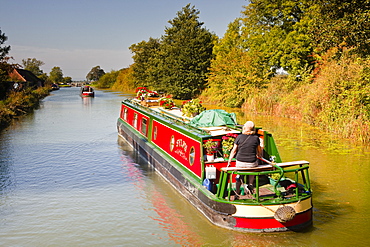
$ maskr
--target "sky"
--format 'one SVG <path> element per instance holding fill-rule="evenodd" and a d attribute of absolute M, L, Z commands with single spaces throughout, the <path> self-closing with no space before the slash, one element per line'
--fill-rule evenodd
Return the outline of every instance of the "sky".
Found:
<path fill-rule="evenodd" d="M 168 21 L 174 19 L 179 11 L 189 3 L 200 11 L 199 21 L 204 22 L 204 27 L 218 36 L 223 37 L 227 29 L 228 24 L 240 16 L 244 5 L 248 4 L 248 0 L 132 0 L 18 0 L 0 0 L 0 30 L 9 38 L 3 46 L 11 45 L 11 50 L 8 55 L 15 59 L 10 62 L 22 64 L 22 59 L 35 58 L 45 63 L 41 68 L 44 72 L 49 74 L 52 68 L 56 66 L 60 67 L 64 77 L 70 76 L 74 80 L 85 80 L 88 73 L 94 66 L 99 66 L 106 72 L 126 68 L 133 63 L 132 54 L 129 49 L 132 44 L 136 44 L 144 40 L 148 41 L 150 37 L 159 38 L 163 35 L 166 27 L 171 27 Z"/>

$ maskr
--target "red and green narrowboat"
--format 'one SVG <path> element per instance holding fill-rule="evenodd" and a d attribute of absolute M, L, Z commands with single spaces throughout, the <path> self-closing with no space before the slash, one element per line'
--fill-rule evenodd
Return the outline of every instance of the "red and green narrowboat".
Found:
<path fill-rule="evenodd" d="M 153 102 L 149 105 L 134 99 L 127 99 L 122 102 L 120 114 L 117 122 L 118 134 L 154 167 L 156 171 L 211 222 L 218 226 L 233 230 L 255 232 L 300 231 L 312 225 L 312 196 L 309 177 L 309 162 L 303 161 L 282 162 L 272 135 L 267 131 L 261 128 L 257 128 L 263 150 L 263 157 L 258 168 L 235 168 L 235 161 L 227 168 L 228 152 L 225 140 L 241 133 L 242 126 L 232 121 L 225 121 L 225 124 L 216 123 L 204 124 L 209 117 L 202 118 L 203 113 L 208 113 L 217 110 L 206 110 L 193 119 L 183 117 L 179 109 L 166 110 Z M 248 191 L 247 186 L 242 186 L 240 194 L 236 193 L 235 179 L 236 175 L 255 175 L 254 192 Z M 205 143 L 210 140 L 216 144 L 213 153 L 213 160 L 207 161 Z M 197 117 L 198 124 L 194 122 Z"/>
<path fill-rule="evenodd" d="M 85 86 L 81 87 L 80 93 L 81 97 L 93 97 L 95 96 L 94 89 L 90 86 Z"/>

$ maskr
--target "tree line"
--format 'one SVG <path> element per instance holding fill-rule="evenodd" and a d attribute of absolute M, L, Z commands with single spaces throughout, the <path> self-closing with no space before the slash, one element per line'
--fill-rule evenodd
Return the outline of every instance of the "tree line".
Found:
<path fill-rule="evenodd" d="M 365 142 L 370 140 L 369 128 L 370 122 L 370 62 L 369 58 L 370 46 L 370 1 L 346 0 L 342 1 L 334 0 L 290 0 L 280 1 L 256 0 L 243 7 L 242 16 L 229 23 L 226 33 L 220 38 L 203 27 L 203 23 L 198 20 L 200 12 L 190 5 L 185 6 L 174 19 L 169 21 L 170 27 L 165 27 L 165 34 L 159 38 L 151 38 L 130 46 L 134 62 L 130 67 L 115 72 L 114 79 L 109 81 L 112 89 L 129 90 L 142 86 L 148 86 L 152 90 L 162 91 L 172 95 L 176 98 L 187 99 L 199 97 L 206 101 L 230 107 L 241 107 L 250 112 L 262 113 L 294 118 L 339 134 L 344 137 L 357 139 Z"/>
<path fill-rule="evenodd" d="M 219 37 L 205 28 L 199 20 L 199 11 L 189 4 L 182 8 L 164 30 L 164 35 L 158 38 L 151 37 L 129 47 L 133 55 L 134 63 L 127 68 L 99 74 L 100 67 L 95 68 L 94 79 L 97 86 L 116 90 L 131 91 L 137 87 L 146 86 L 153 90 L 167 93 L 178 99 L 189 99 L 198 97 L 205 101 L 231 107 L 241 107 L 249 112 L 263 113 L 294 118 L 339 134 L 344 137 L 357 139 L 365 142 L 370 140 L 370 83 L 370 62 L 369 58 L 370 46 L 370 0 L 286 0 L 280 1 L 254 0 L 242 9 L 242 15 L 229 24 L 223 37 Z"/>

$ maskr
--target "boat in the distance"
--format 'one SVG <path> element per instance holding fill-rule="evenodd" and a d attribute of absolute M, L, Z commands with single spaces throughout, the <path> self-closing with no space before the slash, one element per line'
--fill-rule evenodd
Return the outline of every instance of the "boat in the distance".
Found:
<path fill-rule="evenodd" d="M 304 160 L 287 162 L 282 162 L 273 137 L 269 132 L 261 128 L 256 128 L 263 150 L 263 156 L 258 167 L 254 168 L 236 168 L 234 160 L 231 166 L 227 167 L 228 154 L 227 141 L 232 142 L 237 134 L 241 133 L 242 125 L 237 124 L 232 115 L 222 110 L 207 110 L 193 118 L 184 117 L 180 109 L 176 108 L 168 109 L 161 107 L 156 99 L 151 99 L 150 103 L 143 98 L 139 99 L 127 99 L 122 102 L 120 114 L 117 122 L 118 134 L 155 168 L 158 173 L 181 194 L 212 223 L 218 226 L 233 230 L 253 232 L 300 231 L 312 225 L 312 196 L 309 175 L 309 162 Z M 235 175 L 255 175 L 255 188 L 252 192 L 243 184 L 240 194 L 236 194 Z M 206 142 L 213 142 L 212 160 L 206 160 Z M 221 114 L 224 119 L 224 125 L 218 121 L 209 122 L 209 114 Z"/>
<path fill-rule="evenodd" d="M 84 97 L 94 97 L 94 89 L 90 86 L 83 86 L 82 88 L 81 86 L 80 93 L 83 98 Z"/>

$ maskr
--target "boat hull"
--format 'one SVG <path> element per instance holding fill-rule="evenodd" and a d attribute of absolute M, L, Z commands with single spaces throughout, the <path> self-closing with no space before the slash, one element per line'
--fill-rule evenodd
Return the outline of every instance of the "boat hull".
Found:
<path fill-rule="evenodd" d="M 83 97 L 94 97 L 94 92 L 82 92 L 81 95 Z"/>
<path fill-rule="evenodd" d="M 298 202 L 302 205 L 293 220 L 283 223 L 278 222 L 274 217 L 273 210 L 284 205 L 262 206 L 264 205 L 247 205 L 229 202 L 229 203 L 222 202 L 212 193 L 207 190 L 197 181 L 192 181 L 192 178 L 183 173 L 179 167 L 175 165 L 172 159 L 164 154 L 163 152 L 141 135 L 134 129 L 120 118 L 117 123 L 118 134 L 144 158 L 154 167 L 157 172 L 183 196 L 212 223 L 221 227 L 234 230 L 248 232 L 260 232 L 299 231 L 306 228 L 312 224 L 312 204 L 311 197 L 302 202 Z"/>

